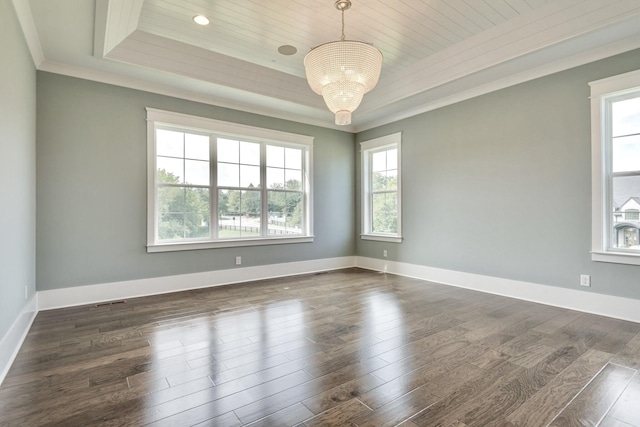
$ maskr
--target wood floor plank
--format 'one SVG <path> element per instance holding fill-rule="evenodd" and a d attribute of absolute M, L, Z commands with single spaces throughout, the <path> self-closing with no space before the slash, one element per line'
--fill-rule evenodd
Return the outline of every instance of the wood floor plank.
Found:
<path fill-rule="evenodd" d="M 578 359 L 549 382 L 505 419 L 518 426 L 547 426 L 554 418 L 571 400 L 611 359 L 611 354 L 593 350 L 589 350 L 578 358 Z"/>
<path fill-rule="evenodd" d="M 350 424 L 350 421 L 358 417 L 371 412 L 371 409 L 355 398 L 346 401 L 337 406 L 319 414 L 308 420 L 304 423 L 306 427 L 346 426 Z"/>
<path fill-rule="evenodd" d="M 620 396 L 629 384 L 631 380 L 636 373 L 634 369 L 624 367 L 612 364 L 607 364 L 603 370 L 573 399 L 566 408 L 562 410 L 550 424 L 553 427 L 567 426 L 598 425 L 605 416 L 613 404 Z"/>
<path fill-rule="evenodd" d="M 615 419 L 615 420 L 635 426 L 640 426 L 640 372 L 637 372 L 618 400 L 616 402 L 607 415 L 607 416 Z"/>
<path fill-rule="evenodd" d="M 640 324 L 456 288 L 404 277 L 352 268 L 340 270 L 131 299 L 121 304 L 76 307 L 39 312 L 0 390 L 0 426 L 82 425 L 119 426 L 127 425 L 320 426 L 398 425 L 404 426 L 483 427 L 545 426 L 552 421 L 570 426 L 576 419 L 611 427 L 640 427 L 636 408 L 640 395 Z"/>
<path fill-rule="evenodd" d="M 372 411 L 358 417 L 353 420 L 354 424 L 360 427 L 386 427 L 395 426 L 409 419 L 437 402 L 440 399 L 427 391 L 426 387 L 420 387 L 391 402 Z"/>

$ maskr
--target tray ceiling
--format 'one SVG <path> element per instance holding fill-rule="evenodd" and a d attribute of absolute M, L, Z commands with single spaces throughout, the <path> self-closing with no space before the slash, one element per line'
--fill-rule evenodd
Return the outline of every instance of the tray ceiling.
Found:
<path fill-rule="evenodd" d="M 313 93 L 304 79 L 303 57 L 313 46 L 340 38 L 341 17 L 331 0 L 13 0 L 38 69 L 121 85 L 325 127 L 336 127 L 321 97 Z M 630 0 L 353 0 L 353 7 L 345 13 L 345 32 L 348 39 L 372 42 L 385 56 L 379 85 L 367 95 L 353 115 L 353 124 L 342 130 L 359 131 L 568 68 L 640 47 L 640 1 Z M 192 18 L 200 13 L 212 20 L 208 26 L 197 26 Z M 297 54 L 281 55 L 277 49 L 284 45 L 295 46 Z"/>

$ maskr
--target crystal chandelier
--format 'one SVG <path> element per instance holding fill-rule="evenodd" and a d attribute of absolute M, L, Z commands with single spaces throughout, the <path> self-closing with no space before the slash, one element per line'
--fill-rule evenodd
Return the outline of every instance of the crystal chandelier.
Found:
<path fill-rule="evenodd" d="M 351 114 L 360 104 L 364 95 L 376 86 L 379 78 L 383 58 L 381 52 L 370 44 L 362 42 L 345 40 L 344 29 L 344 11 L 351 7 L 351 0 L 339 0 L 335 2 L 335 7 L 342 12 L 342 35 L 340 41 L 329 42 L 313 48 L 304 58 L 304 64 L 309 85 L 314 92 L 322 96 L 327 106 L 335 115 L 335 124 L 340 125 L 351 125 Z"/>

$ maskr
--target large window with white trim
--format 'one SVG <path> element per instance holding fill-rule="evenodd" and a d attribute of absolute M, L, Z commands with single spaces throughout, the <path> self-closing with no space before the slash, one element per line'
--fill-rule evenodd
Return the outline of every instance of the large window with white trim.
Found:
<path fill-rule="evenodd" d="M 361 143 L 362 187 L 362 239 L 401 242 L 402 238 L 401 227 L 401 132 Z"/>
<path fill-rule="evenodd" d="M 148 136 L 148 251 L 152 252 L 219 247 L 304 242 L 312 241 L 312 137 L 253 127 L 147 108 Z"/>
<path fill-rule="evenodd" d="M 640 71 L 591 83 L 592 103 L 593 215 L 593 259 L 597 261 L 605 261 L 632 264 L 640 264 L 640 77 Z"/>

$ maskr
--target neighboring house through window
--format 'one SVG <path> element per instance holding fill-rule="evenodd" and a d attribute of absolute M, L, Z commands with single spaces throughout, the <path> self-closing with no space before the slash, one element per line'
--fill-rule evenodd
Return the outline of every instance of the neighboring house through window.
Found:
<path fill-rule="evenodd" d="M 299 135 L 157 110 L 148 108 L 147 112 L 148 132 L 148 252 L 285 243 L 308 242 L 313 241 L 312 222 L 312 137 Z"/>
<path fill-rule="evenodd" d="M 640 265 L 640 71 L 633 72 L 590 83 L 591 87 L 592 122 L 592 201 L 593 205 L 592 246 L 592 260 Z"/>
<path fill-rule="evenodd" d="M 362 239 L 401 242 L 402 238 L 401 227 L 401 132 L 361 143 L 362 189 L 362 235 Z"/>

